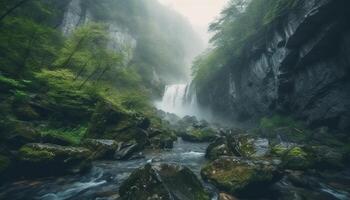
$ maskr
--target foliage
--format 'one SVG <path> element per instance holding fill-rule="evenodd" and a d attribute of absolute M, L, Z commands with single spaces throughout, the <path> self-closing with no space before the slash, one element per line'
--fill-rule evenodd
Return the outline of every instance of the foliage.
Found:
<path fill-rule="evenodd" d="M 73 128 L 53 128 L 47 127 L 40 130 L 42 137 L 49 137 L 58 140 L 64 141 L 72 145 L 79 145 L 86 132 L 87 128 L 83 126 L 79 127 Z"/>
<path fill-rule="evenodd" d="M 52 17 L 56 14 L 55 10 L 43 1 L 39 0 L 37 1 L 29 1 L 23 8 L 19 8 L 14 14 L 7 17 L 1 22 L 0 37 L 0 64 L 1 70 L 17 76 L 22 75 L 22 76 L 29 71 L 35 69 L 46 67 L 53 61 L 56 51 L 62 40 L 58 31 L 53 28 L 50 24 Z M 9 3 L 10 6 L 13 3 Z"/>

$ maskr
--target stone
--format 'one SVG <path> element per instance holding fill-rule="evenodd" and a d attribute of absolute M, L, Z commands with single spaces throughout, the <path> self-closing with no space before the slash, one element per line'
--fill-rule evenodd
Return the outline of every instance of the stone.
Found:
<path fill-rule="evenodd" d="M 118 143 L 117 149 L 116 149 L 114 154 L 114 158 L 118 160 L 126 160 L 132 157 L 134 153 L 138 152 L 140 150 L 140 146 L 134 141 L 132 142 L 125 143 L 123 142 Z"/>
<path fill-rule="evenodd" d="M 145 200 L 156 199 L 169 200 L 173 199 L 182 200 L 210 200 L 210 196 L 196 176 L 191 170 L 186 167 L 168 164 L 152 165 L 148 164 L 142 168 L 138 169 L 131 174 L 127 180 L 123 182 L 119 190 L 121 200 Z"/>
<path fill-rule="evenodd" d="M 85 139 L 82 144 L 83 146 L 87 148 L 91 151 L 93 152 L 93 158 L 96 159 L 112 159 L 115 153 L 115 152 L 118 148 L 118 142 L 114 140 L 98 139 Z"/>
<path fill-rule="evenodd" d="M 215 140 L 215 137 L 216 139 L 218 133 L 216 131 L 209 127 L 201 128 L 189 127 L 185 132 L 181 134 L 182 139 L 186 141 L 193 142 L 209 142 Z"/>
<path fill-rule="evenodd" d="M 310 155 L 309 155 L 300 147 L 294 147 L 290 149 L 282 156 L 282 167 L 286 169 L 299 170 L 305 170 L 311 167 L 312 165 Z"/>
<path fill-rule="evenodd" d="M 201 169 L 201 174 L 203 179 L 211 183 L 218 188 L 218 189 L 240 197 L 249 197 L 263 195 L 261 194 L 265 193 L 268 186 L 275 182 L 278 178 L 278 172 L 277 168 L 267 161 L 251 161 L 240 159 L 233 157 L 223 157 L 211 162 Z"/>
<path fill-rule="evenodd" d="M 68 174 L 73 174 L 80 173 L 84 171 L 90 167 L 91 159 L 91 151 L 85 148 L 77 147 L 70 147 L 51 144 L 45 143 L 44 144 L 38 143 L 30 143 L 32 144 L 27 144 L 21 147 L 18 154 L 18 158 L 20 163 L 23 163 L 19 166 L 24 168 L 23 172 L 27 173 L 24 175 L 35 176 L 46 176 Z"/>
<path fill-rule="evenodd" d="M 219 195 L 219 199 L 217 200 L 238 200 L 238 199 L 228 194 L 224 193 L 221 192 Z"/>

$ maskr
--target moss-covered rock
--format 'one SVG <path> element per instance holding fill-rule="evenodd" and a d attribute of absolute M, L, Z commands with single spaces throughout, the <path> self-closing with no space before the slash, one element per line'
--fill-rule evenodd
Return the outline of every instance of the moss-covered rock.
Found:
<path fill-rule="evenodd" d="M 124 142 L 119 142 L 114 154 L 114 158 L 118 160 L 127 160 L 131 158 L 136 153 L 142 150 L 144 147 L 139 145 L 136 141 L 132 140 L 134 141 Z"/>
<path fill-rule="evenodd" d="M 18 157 L 20 162 L 22 163 L 20 167 L 24 168 L 26 173 L 25 175 L 43 176 L 54 175 L 58 175 L 70 173 L 79 173 L 87 169 L 90 165 L 90 161 L 91 153 L 88 149 L 84 148 L 74 147 L 67 147 L 58 145 L 50 144 L 45 144 L 34 143 L 28 144 L 20 148 Z"/>
<path fill-rule="evenodd" d="M 10 158 L 6 157 L 8 156 L 0 155 L 0 175 L 4 173 L 5 172 L 7 171 L 11 164 L 11 162 Z M 2 181 L 1 179 L 0 182 Z"/>
<path fill-rule="evenodd" d="M 309 158 L 310 159 L 312 163 L 312 167 L 316 169 L 339 169 L 344 167 L 344 162 L 343 164 L 344 158 L 343 153 L 339 150 L 337 149 L 325 146 L 312 146 L 304 149 L 310 155 Z"/>
<path fill-rule="evenodd" d="M 2 119 L 4 120 L 0 120 L 0 143 L 2 143 L 2 146 L 7 148 L 11 150 L 16 150 L 23 145 L 27 143 L 37 142 L 41 140 L 41 135 L 39 131 L 30 123 L 11 119 Z"/>
<path fill-rule="evenodd" d="M 207 149 L 206 148 L 206 153 L 205 157 L 211 160 L 215 160 L 219 158 L 221 156 L 234 156 L 233 152 L 231 150 L 228 145 L 225 137 L 219 137 L 221 138 L 217 138 L 214 142 L 210 143 Z"/>
<path fill-rule="evenodd" d="M 139 144 L 143 146 L 148 143 L 148 134 L 144 128 L 149 128 L 149 120 L 146 118 L 137 114 L 127 112 L 121 108 L 109 102 L 101 101 L 97 106 L 90 122 L 89 127 L 87 131 L 87 137 L 92 138 L 98 138 L 111 139 L 115 140 L 119 142 L 127 142 L 132 140 L 136 140 Z"/>
<path fill-rule="evenodd" d="M 203 128 L 199 127 L 189 127 L 185 132 L 180 135 L 181 136 L 183 140 L 193 142 L 209 142 L 215 140 L 215 137 L 216 139 L 218 133 L 214 130 L 211 128 L 207 127 Z"/>
<path fill-rule="evenodd" d="M 116 150 L 118 149 L 118 144 L 115 140 L 95 139 L 87 139 L 83 141 L 82 146 L 83 146 L 89 149 L 92 153 L 92 157 L 95 159 L 109 159 L 113 158 L 114 155 Z"/>
<path fill-rule="evenodd" d="M 21 103 L 19 104 L 13 105 L 14 108 L 13 109 L 14 113 L 19 119 L 29 121 L 34 120 L 38 120 L 40 116 L 33 108 L 30 104 L 26 103 Z"/>
<path fill-rule="evenodd" d="M 312 166 L 312 162 L 310 156 L 300 147 L 294 147 L 290 149 L 282 156 L 282 167 L 286 169 L 300 170 L 304 170 L 308 169 Z"/>
<path fill-rule="evenodd" d="M 203 186 L 194 173 L 186 167 L 181 166 L 164 164 L 160 165 L 152 166 L 148 164 L 144 167 L 133 172 L 127 180 L 121 185 L 120 190 L 121 200 L 141 200 L 158 199 L 169 200 L 173 199 L 184 200 L 209 200 L 210 198 L 208 194 L 205 190 Z"/>
<path fill-rule="evenodd" d="M 201 170 L 201 174 L 204 180 L 206 180 L 213 184 L 218 188 L 231 194 L 241 196 L 252 196 L 261 195 L 270 184 L 274 182 L 277 176 L 277 171 L 275 167 L 267 162 L 259 161 L 252 162 L 252 161 L 243 160 L 232 157 L 222 157 L 210 163 Z"/>
<path fill-rule="evenodd" d="M 233 156 L 249 158 L 255 158 L 262 157 L 266 156 L 269 152 L 269 140 L 262 138 L 258 138 L 254 136 L 248 134 L 244 134 L 234 135 L 230 134 L 222 137 L 210 144 L 208 148 L 206 153 L 206 157 L 212 160 L 216 159 L 221 156 Z"/>

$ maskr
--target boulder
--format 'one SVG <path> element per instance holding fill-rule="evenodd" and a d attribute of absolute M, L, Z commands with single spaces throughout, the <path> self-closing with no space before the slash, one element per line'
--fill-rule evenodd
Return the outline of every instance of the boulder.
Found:
<path fill-rule="evenodd" d="M 254 196 L 263 195 L 268 187 L 273 183 L 278 180 L 279 174 L 276 167 L 272 164 L 264 160 L 248 161 L 249 160 L 238 159 L 234 157 L 222 157 L 210 163 L 201 170 L 201 174 L 204 180 L 208 181 L 214 185 L 219 189 L 234 195 L 246 197 L 250 197 Z"/>
<path fill-rule="evenodd" d="M 114 154 L 114 158 L 118 160 L 126 160 L 130 158 L 137 152 L 141 149 L 139 145 L 134 141 L 130 141 L 132 142 L 126 142 L 128 143 L 122 142 L 118 143 L 117 147 Z"/>
<path fill-rule="evenodd" d="M 12 150 L 16 150 L 25 144 L 39 141 L 41 140 L 41 136 L 40 132 L 35 129 L 31 123 L 14 120 L 10 120 L 6 119 L 7 120 L 0 120 L 0 143 L 3 142 L 3 148 L 5 145 L 8 149 Z"/>
<path fill-rule="evenodd" d="M 233 156 L 249 158 L 256 158 L 263 157 L 269 154 L 269 140 L 262 138 L 257 138 L 248 134 L 232 135 L 231 134 L 222 137 L 210 144 L 208 148 L 206 153 L 206 157 L 212 160 L 216 159 L 221 156 Z"/>
<path fill-rule="evenodd" d="M 312 162 L 313 168 L 320 169 L 340 169 L 344 167 L 343 163 L 344 159 L 343 153 L 338 150 L 337 149 L 325 146 L 312 146 L 310 147 L 305 147 L 305 151 L 310 155 Z"/>
<path fill-rule="evenodd" d="M 221 192 L 219 195 L 219 199 L 217 200 L 238 200 L 238 199 L 228 194 L 224 193 Z"/>
<path fill-rule="evenodd" d="M 299 147 L 294 147 L 290 149 L 282 156 L 282 167 L 285 169 L 300 170 L 304 170 L 309 169 L 312 165 L 311 159 L 309 154 L 306 153 L 303 148 Z"/>
<path fill-rule="evenodd" d="M 90 167 L 90 163 L 91 151 L 85 148 L 77 147 L 69 147 L 51 144 L 30 143 L 32 144 L 27 144 L 20 148 L 18 155 L 18 158 L 21 164 L 20 167 L 22 167 L 26 173 L 25 175 L 36 176 L 46 176 L 68 174 L 73 174 L 82 172 Z"/>
<path fill-rule="evenodd" d="M 182 139 L 186 141 L 193 142 L 209 142 L 215 140 L 215 137 L 216 139 L 218 133 L 214 130 L 213 129 L 208 127 L 203 128 L 189 127 L 185 132 L 181 134 Z"/>
<path fill-rule="evenodd" d="M 174 137 L 161 135 L 160 136 L 156 136 L 150 139 L 150 143 L 152 148 L 157 149 L 172 149 L 173 147 L 174 139 L 175 141 Z"/>
<path fill-rule="evenodd" d="M 219 137 L 221 138 L 217 138 L 214 142 L 210 143 L 206 151 L 206 153 L 205 157 L 211 160 L 215 160 L 219 158 L 221 156 L 234 156 L 234 155 L 230 149 L 227 144 L 226 138 L 224 137 Z"/>
<path fill-rule="evenodd" d="M 158 165 L 153 165 L 147 164 L 146 166 L 135 171 L 134 171 L 126 181 L 122 183 L 119 192 L 122 200 L 143 200 L 158 199 L 169 200 L 173 199 L 182 200 L 209 200 L 210 196 L 196 176 L 191 170 L 186 167 L 175 165 L 164 164 Z"/>
<path fill-rule="evenodd" d="M 82 145 L 92 151 L 93 155 L 92 157 L 95 159 L 109 159 L 113 158 L 114 155 L 116 150 L 118 149 L 118 144 L 115 140 L 95 139 L 87 139 L 83 141 Z"/>

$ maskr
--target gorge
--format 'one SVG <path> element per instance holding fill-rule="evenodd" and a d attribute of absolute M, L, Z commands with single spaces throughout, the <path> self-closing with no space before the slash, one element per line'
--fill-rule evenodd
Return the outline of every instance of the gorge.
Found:
<path fill-rule="evenodd" d="M 350 2 L 346 0 L 231 0 L 223 1 L 191 0 L 2 0 L 0 5 L 3 9 L 0 13 L 0 140 L 0 199 L 23 200 L 279 200 L 350 200 L 350 79 L 349 75 L 350 63 Z M 222 5 L 221 12 L 215 17 L 210 17 Z M 202 39 L 211 37 L 207 47 Z M 203 33 L 203 23 L 210 30 Z"/>

